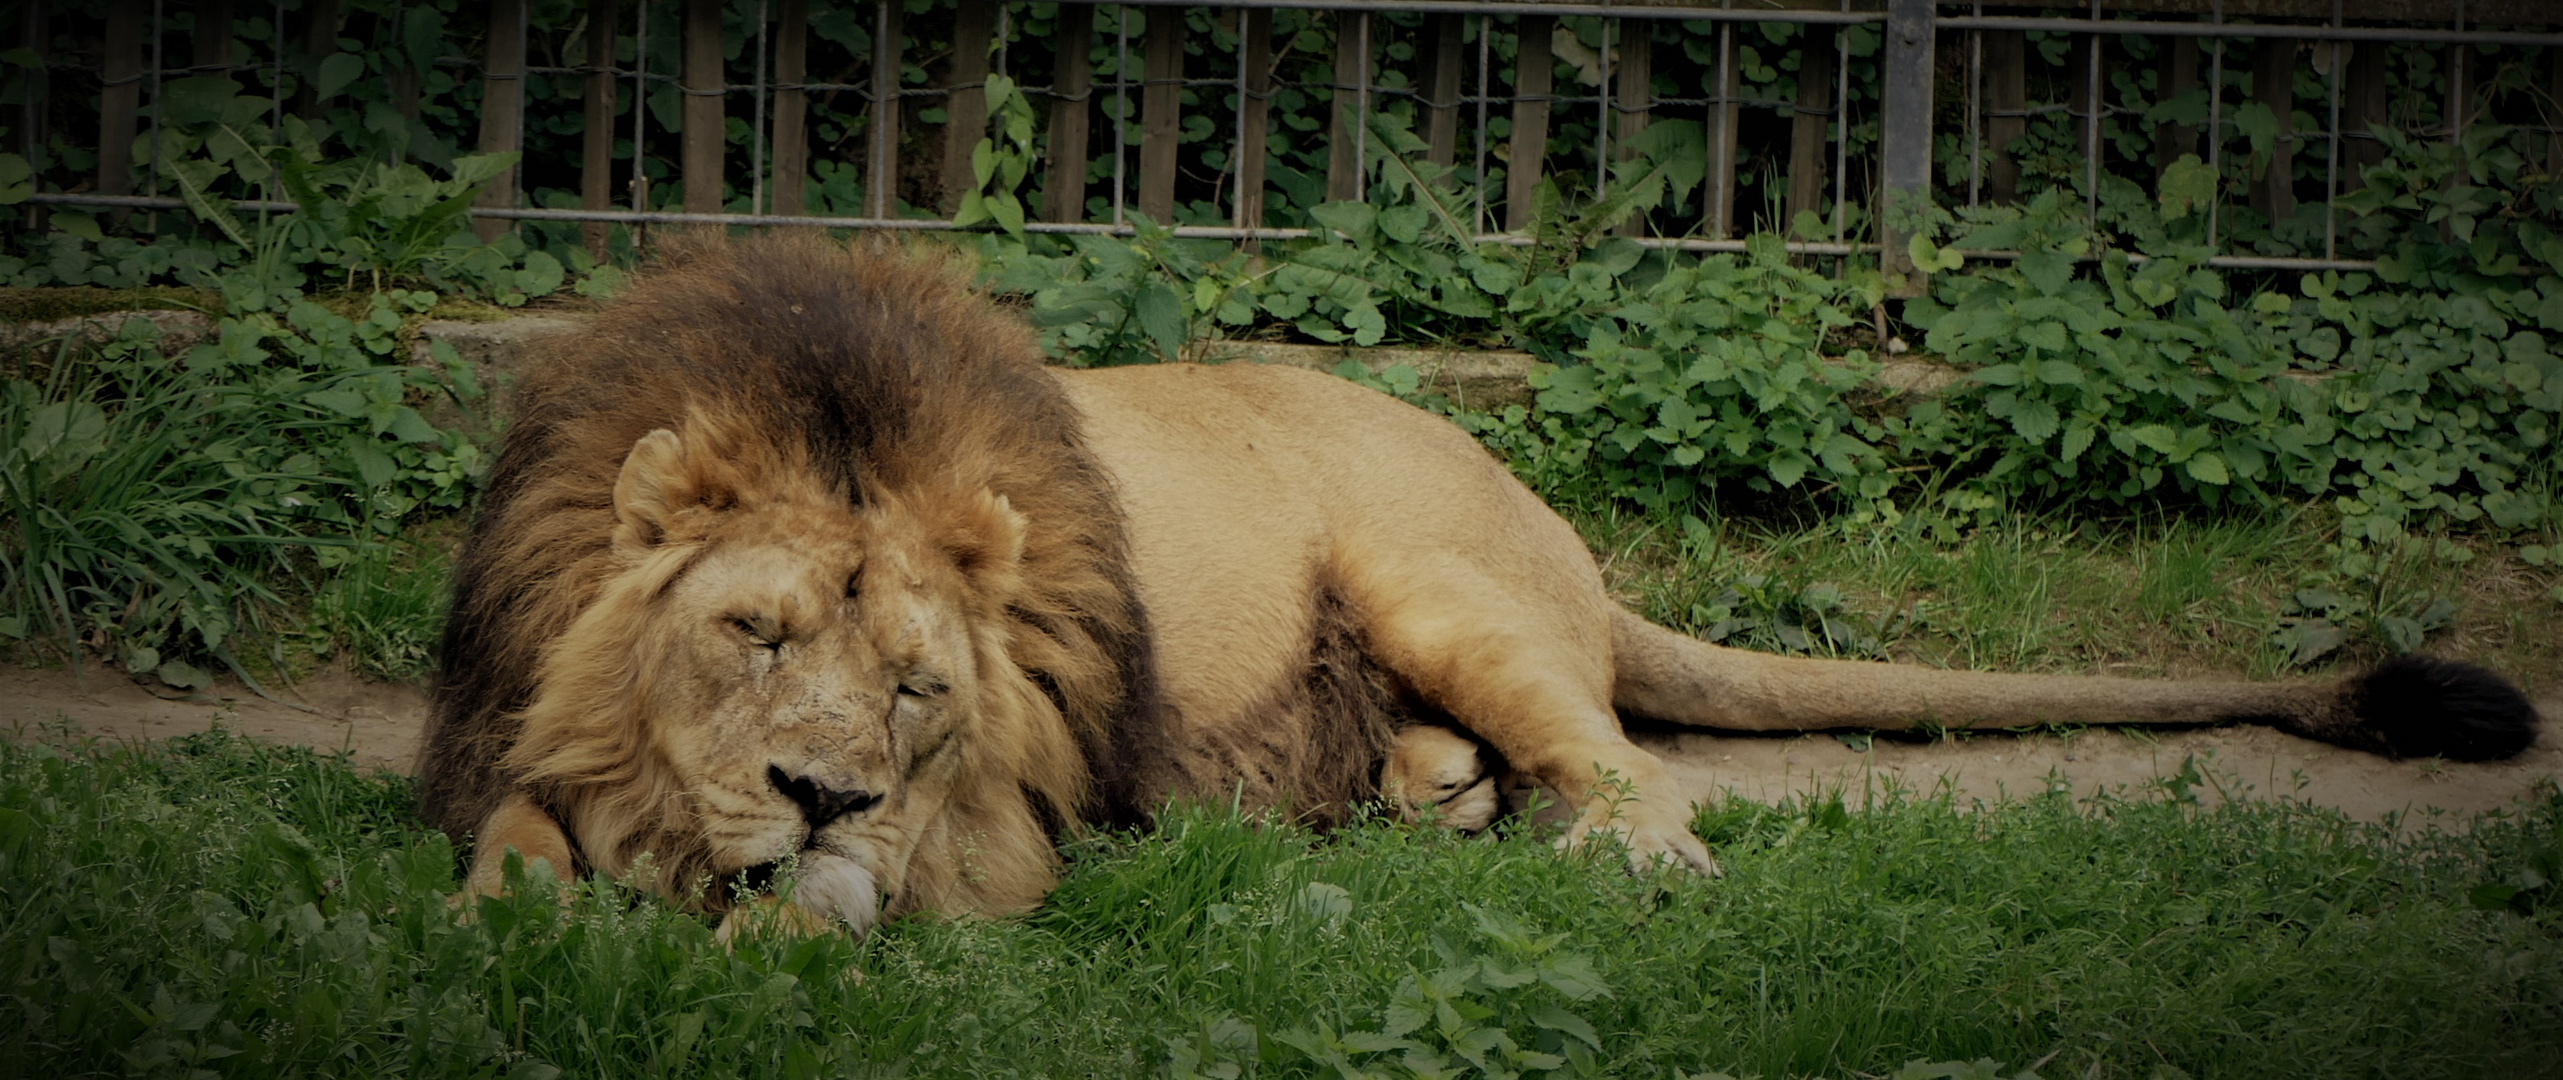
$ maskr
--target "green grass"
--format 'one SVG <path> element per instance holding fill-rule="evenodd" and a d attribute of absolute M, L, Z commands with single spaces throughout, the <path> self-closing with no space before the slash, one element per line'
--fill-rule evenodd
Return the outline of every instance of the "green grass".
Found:
<path fill-rule="evenodd" d="M 1828 586 L 1843 597 L 1836 615 L 1864 629 L 1875 649 L 1811 649 L 1954 667 L 2178 677 L 2240 673 L 2262 678 L 2371 663 L 2395 651 L 2378 616 L 2409 615 L 2442 596 L 2454 604 L 2453 620 L 2427 634 L 2423 649 L 2492 666 L 2536 692 L 2563 685 L 2563 569 L 2521 560 L 2520 547 L 2555 544 L 2553 536 L 2416 538 L 2398 547 L 2343 548 L 2329 520 L 2311 509 L 2284 516 L 2018 519 L 1943 542 L 1913 530 L 1867 530 L 1730 517 L 1695 530 L 1661 516 L 1603 507 L 1569 513 L 1605 565 L 1606 578 L 1623 601 L 1654 620 L 1695 633 L 1708 630 L 1707 609 L 1749 574 L 1763 578 L 1764 607 L 1803 617 L 1803 590 Z M 2299 665 L 2274 635 L 2307 615 L 2291 603 L 2301 590 L 2319 590 L 2343 597 L 2346 642 L 2311 665 Z M 1773 649 L 1785 647 L 1767 634 L 1747 632 L 1730 643 Z"/>
<path fill-rule="evenodd" d="M 2057 1077 L 2239 1076 L 2439 1077 L 2563 1075 L 2563 910 L 2547 884 L 2479 908 L 2483 885 L 2531 885 L 2563 858 L 2563 797 L 2459 831 L 2371 828 L 2304 805 L 2036 799 L 1979 812 L 1926 796 L 1768 808 L 1734 802 L 1700 816 L 1729 873 L 1718 881 L 1627 876 L 1610 855 L 1558 856 L 1534 835 L 1475 840 L 1369 824 L 1323 838 L 1208 811 L 1175 811 L 1157 832 L 1073 841 L 1069 874 L 1048 906 L 1024 919 L 898 922 L 865 941 L 761 939 L 725 951 L 700 921 L 602 884 L 561 905 L 541 888 L 455 916 L 453 849 L 411 823 L 405 781 L 216 733 L 140 750 L 0 744 L 0 1075 L 505 1076 L 1407 1076 L 1406 1063 L 1552 1066 L 1562 1075 L 1878 1076 L 1914 1061 L 1995 1061 Z"/>

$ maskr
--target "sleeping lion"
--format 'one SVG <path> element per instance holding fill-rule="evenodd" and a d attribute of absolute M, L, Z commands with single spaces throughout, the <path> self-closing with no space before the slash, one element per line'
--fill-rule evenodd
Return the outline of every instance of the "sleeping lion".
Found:
<path fill-rule="evenodd" d="M 1712 646 L 1653 625 L 1615 605 L 1579 536 L 1463 431 L 1391 398 L 1324 374 L 1249 365 L 1050 370 L 1021 321 L 971 291 L 962 268 L 894 249 L 775 237 L 687 240 L 623 295 L 537 356 L 459 567 L 419 786 L 426 821 L 474 843 L 468 891 L 498 890 L 508 849 L 562 873 L 612 874 L 709 913 L 739 916 L 736 883 L 776 877 L 791 899 L 772 914 L 864 932 L 884 915 L 1019 911 L 1040 902 L 1057 874 L 1054 839 L 1079 824 L 1140 824 L 1169 799 L 1195 797 L 1282 809 L 1323 825 L 1385 792 L 1402 811 L 1480 826 L 1495 814 L 1491 778 L 1507 770 L 1569 797 L 1568 845 L 1609 833 L 1634 863 L 1716 870 L 1663 764 L 1623 735 L 1622 717 L 1729 730 L 2251 721 L 2383 755 L 2497 759 L 2530 745 L 2535 719 L 2522 694 L 2494 674 L 2414 657 L 2344 681 L 2188 682 L 1994 674 L 1770 656 Z"/>

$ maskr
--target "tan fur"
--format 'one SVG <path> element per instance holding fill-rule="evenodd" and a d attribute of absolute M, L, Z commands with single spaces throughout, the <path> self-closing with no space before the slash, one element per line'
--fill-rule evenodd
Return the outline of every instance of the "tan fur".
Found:
<path fill-rule="evenodd" d="M 481 861 L 546 844 L 527 814 L 548 815 L 585 870 L 633 876 L 673 897 L 776 860 L 806 860 L 825 915 L 862 930 L 876 889 L 887 911 L 1011 911 L 1036 902 L 1053 881 L 1055 831 L 1079 821 L 1135 822 L 1173 797 L 1278 808 L 1322 822 L 1383 791 L 1403 812 L 1475 829 L 1495 815 L 1497 779 L 1560 793 L 1572 813 L 1565 843 L 1607 831 L 1634 859 L 1715 870 L 1662 763 L 1626 739 L 1621 714 L 1738 729 L 2258 719 L 2318 733 L 2345 731 L 2352 693 L 2343 683 L 2207 684 L 1988 675 L 1765 656 L 1695 642 L 1618 609 L 1577 534 L 1457 427 L 1325 374 L 1242 365 L 1047 372 L 1022 327 L 964 290 L 950 267 L 803 238 L 690 244 L 553 353 L 529 389 L 463 566 L 421 789 L 430 823 L 482 836 Z M 811 826 L 798 801 L 814 790 L 866 792 L 864 809 Z M 915 701 L 900 688 L 930 671 L 939 692 Z"/>

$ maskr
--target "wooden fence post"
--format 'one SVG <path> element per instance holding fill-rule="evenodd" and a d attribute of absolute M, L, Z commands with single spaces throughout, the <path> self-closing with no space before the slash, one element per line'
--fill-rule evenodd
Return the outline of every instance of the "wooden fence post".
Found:
<path fill-rule="evenodd" d="M 1464 16 L 1457 14 L 1436 14 L 1428 18 L 1424 55 L 1428 63 L 1428 71 L 1423 81 L 1427 158 L 1430 163 L 1447 168 L 1455 161 L 1461 79 L 1463 74 Z"/>
<path fill-rule="evenodd" d="M 1520 16 L 1517 21 L 1518 40 L 1506 192 L 1507 231 L 1519 233 L 1531 225 L 1535 191 L 1542 177 L 1546 146 L 1554 63 L 1551 53 L 1551 39 L 1556 24 L 1553 15 Z"/>
<path fill-rule="evenodd" d="M 2548 49 L 2550 75 L 2549 99 L 2563 103 L 2563 49 Z M 2563 126 L 2549 133 L 2546 166 L 2548 174 L 2563 173 Z"/>
<path fill-rule="evenodd" d="M 2253 70 L 2253 99 L 2276 115 L 2278 137 L 2273 141 L 2263 174 L 2250 185 L 2252 206 L 2274 223 L 2291 215 L 2295 207 L 2292 178 L 2294 77 L 2297 45 L 2296 41 L 2264 38 L 2257 42 Z"/>
<path fill-rule="evenodd" d="M 2353 48 L 2348 65 L 2344 99 L 2344 127 L 2349 137 L 2344 139 L 2343 167 L 2355 178 L 2367 167 L 2381 162 L 2386 155 L 2383 144 L 2368 134 L 2374 128 L 2391 126 L 2388 78 L 2388 48 L 2385 42 L 2360 42 Z M 2563 61 L 2563 50 L 2554 50 L 2558 59 Z M 2352 191 L 2364 184 L 2351 184 Z"/>
<path fill-rule="evenodd" d="M 903 48 L 904 5 L 901 0 L 876 0 L 875 40 L 872 61 L 869 153 L 865 193 L 865 216 L 887 219 L 896 216 L 899 130 L 902 110 L 900 71 Z"/>
<path fill-rule="evenodd" d="M 100 121 L 96 191 L 106 195 L 123 195 L 132 193 L 132 164 L 143 70 L 142 37 L 147 20 L 141 0 L 113 0 L 107 8 L 101 72 Z M 111 221 L 121 222 L 130 212 L 121 210 L 110 213 Z"/>
<path fill-rule="evenodd" d="M 1260 228 L 1264 225 L 1265 187 L 1272 59 L 1271 8 L 1250 8 L 1242 10 L 1238 28 L 1241 36 L 1241 91 L 1236 194 L 1234 204 L 1234 225 L 1240 228 Z M 1244 242 L 1251 252 L 1260 246 L 1250 239 Z"/>
<path fill-rule="evenodd" d="M 690 213 L 719 213 L 722 208 L 725 131 L 725 80 L 721 18 L 723 5 L 717 0 L 686 0 L 682 42 L 683 93 L 680 169 L 683 211 Z"/>
<path fill-rule="evenodd" d="M 1786 212 L 1788 220 L 1781 223 L 1782 231 L 1789 231 L 1800 212 L 1822 214 L 1827 175 L 1825 151 L 1829 145 L 1828 128 L 1833 118 L 1836 53 L 1833 28 L 1808 25 L 1801 41 L 1796 103 L 1792 120 Z"/>
<path fill-rule="evenodd" d="M 215 73 L 228 73 L 234 62 L 233 0 L 207 0 L 198 7 L 193 39 L 195 68 L 216 69 Z"/>
<path fill-rule="evenodd" d="M 524 0 L 492 0 L 490 5 L 478 147 L 483 154 L 515 151 L 521 148 L 522 95 L 525 60 Z M 475 206 L 487 208 L 512 208 L 519 170 L 513 164 L 484 184 L 475 200 Z M 511 221 L 492 218 L 475 219 L 474 232 L 485 242 L 512 228 Z"/>
<path fill-rule="evenodd" d="M 1334 11 L 1337 34 L 1333 86 L 1331 93 L 1331 115 L 1327 199 L 1331 201 L 1361 200 L 1367 164 L 1360 159 L 1367 134 L 1361 130 L 1370 80 L 1371 23 L 1368 11 Z"/>
<path fill-rule="evenodd" d="M 1186 23 L 1183 7 L 1151 7 L 1146 9 L 1144 76 L 1138 210 L 1158 225 L 1172 226 L 1181 129 L 1180 117 Z"/>
<path fill-rule="evenodd" d="M 613 202 L 612 168 L 617 80 L 613 73 L 621 0 L 591 0 L 587 15 L 587 49 L 582 150 L 582 209 L 597 211 L 609 209 Z M 588 222 L 581 229 L 588 253 L 602 261 L 611 227 L 604 222 Z"/>
<path fill-rule="evenodd" d="M 2002 204 L 2015 201 L 2018 192 L 2019 166 L 2006 147 L 2026 133 L 2026 117 L 2021 115 L 2026 105 L 2026 40 L 2021 31 L 1996 31 L 1984 34 L 1984 71 L 1986 102 L 1987 178 L 1989 201 Z"/>
<path fill-rule="evenodd" d="M 1064 0 L 1057 7 L 1055 34 L 1057 49 L 1047 151 L 1050 159 L 1044 194 L 1043 216 L 1048 221 L 1068 223 L 1083 221 L 1091 120 L 1093 6 L 1087 3 Z"/>
<path fill-rule="evenodd" d="M 1707 131 L 1709 167 L 1703 199 L 1706 231 L 1712 239 L 1722 239 L 1732 235 L 1738 131 L 1740 124 L 1740 82 L 1733 51 L 1733 22 L 1720 22 L 1718 28 L 1718 58 L 1715 72 L 1716 88 L 1709 110 Z"/>
<path fill-rule="evenodd" d="M 1638 18 L 1620 18 L 1613 36 L 1618 46 L 1611 73 L 1616 97 L 1614 142 L 1616 158 L 1623 161 L 1635 160 L 1639 156 L 1635 141 L 1649 123 L 1652 97 L 1653 20 Z M 1644 236 L 1648 222 L 1643 211 L 1634 213 L 1617 228 L 1619 235 Z M 1608 170 L 1608 163 L 1597 163 L 1597 168 Z"/>
<path fill-rule="evenodd" d="M 2176 97 L 2198 86 L 2198 46 L 2196 38 L 2180 37 L 2164 41 L 2162 84 L 2166 90 L 2165 99 Z M 2165 122 L 2157 127 L 2154 151 L 2154 164 L 2157 178 L 2182 155 L 2197 153 L 2197 131 L 2195 127 Z"/>
<path fill-rule="evenodd" d="M 1881 270 L 1904 277 L 1894 296 L 1922 296 L 1923 283 L 1906 250 L 1913 219 L 1931 204 L 1931 133 L 1935 37 L 1933 0 L 1889 0 L 1881 85 L 1882 169 L 1884 203 L 1880 217 Z"/>
<path fill-rule="evenodd" d="M 773 126 L 774 154 L 771 167 L 769 212 L 788 215 L 807 214 L 805 189 L 808 168 L 807 93 L 801 86 L 806 80 L 807 62 L 808 0 L 780 0 L 776 30 L 775 87 Z"/>
<path fill-rule="evenodd" d="M 985 83 L 989 74 L 989 48 L 995 21 L 995 0 L 958 0 L 955 13 L 953 57 L 948 67 L 948 91 L 939 207 L 948 215 L 957 211 L 965 194 L 976 187 L 971 161 L 973 152 L 985 133 L 987 122 Z"/>
<path fill-rule="evenodd" d="M 339 0 L 312 0 L 305 8 L 306 21 L 303 50 L 304 64 L 303 82 L 297 92 L 295 114 L 308 119 L 318 117 L 329 102 L 319 95 L 316 80 L 320 63 L 338 51 L 337 42 L 341 14 Z"/>

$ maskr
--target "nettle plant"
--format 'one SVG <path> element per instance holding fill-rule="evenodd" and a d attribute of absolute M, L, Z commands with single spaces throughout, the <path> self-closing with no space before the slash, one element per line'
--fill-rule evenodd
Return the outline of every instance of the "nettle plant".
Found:
<path fill-rule="evenodd" d="M 452 157 L 441 179 L 397 157 L 378 131 L 337 132 L 327 120 L 273 115 L 271 98 L 246 94 L 231 78 L 194 77 L 166 84 L 165 127 L 158 150 L 168 181 L 199 228 L 171 228 L 141 239 L 115 230 L 114 218 L 64 209 L 50 212 L 51 231 L 22 238 L 15 250 L 0 244 L 0 284 L 17 286 L 84 285 L 130 288 L 167 280 L 223 292 L 228 305 L 261 311 L 309 288 L 416 285 L 513 307 L 555 291 L 576 277 L 584 288 L 600 287 L 597 264 L 575 244 L 537 250 L 511 231 L 484 242 L 471 231 L 468 211 L 480 188 L 516 161 L 514 153 Z M 234 200 L 291 200 L 293 212 L 237 211 Z M 148 162 L 154 154 L 149 133 L 139 138 L 134 160 Z M 22 201 L 24 193 L 0 187 L 0 203 Z M 603 285 L 616 274 L 604 267 Z"/>
<path fill-rule="evenodd" d="M 398 530 L 420 510 L 461 508 L 484 468 L 483 451 L 469 436 L 431 424 L 417 408 L 433 395 L 468 404 L 481 394 L 451 349 L 433 348 L 434 367 L 408 363 L 401 318 L 434 305 L 434 295 L 395 291 L 370 296 L 358 318 L 300 298 L 268 310 L 229 312 L 212 340 L 177 351 L 148 320 L 129 319 L 115 338 L 84 354 L 60 342 L 24 376 L 0 384 L 0 515 L 13 524 L 0 543 L 0 639 L 55 643 L 77 664 L 84 653 L 105 654 L 126 669 L 184 689 L 205 685 L 204 659 L 241 671 L 232 647 L 257 604 L 278 599 L 271 586 L 312 566 L 329 567 Z"/>
<path fill-rule="evenodd" d="M 1812 476 L 1870 499 L 1886 498 L 1893 484 L 1882 468 L 1877 443 L 1890 434 L 1884 423 L 1854 416 L 1847 395 L 1875 375 L 1879 366 L 1863 348 L 1826 353 L 1827 337 L 1883 298 L 1879 275 L 1857 270 L 1838 280 L 1790 262 L 1777 235 L 1753 237 L 1745 258 L 1722 254 L 1680 265 L 1650 259 L 1630 241 L 1605 242 L 1587 259 L 1531 281 L 1512 298 L 1535 351 L 1554 361 L 1533 369 L 1537 414 L 1517 408 L 1470 425 L 1545 474 L 1590 472 L 1613 493 L 1655 508 L 1680 508 L 1725 477 L 1756 491 L 1793 487 Z"/>
<path fill-rule="evenodd" d="M 2203 501 L 2265 503 L 2284 495 L 2330 497 L 2350 540 L 2391 540 L 2422 518 L 2523 529 L 2552 513 L 2555 426 L 2563 401 L 2563 361 L 2546 344 L 2563 324 L 2563 245 L 2538 221 L 2503 222 L 2509 250 L 2478 242 L 2480 254 L 2409 239 L 2372 274 L 2326 272 L 2302 276 L 2293 295 L 2275 289 L 2244 299 L 2228 296 L 2226 279 L 2204 267 L 2204 250 L 2177 237 L 2196 209 L 2170 187 L 2153 215 L 2122 199 L 2116 214 L 2157 250 L 2142 264 L 2111 251 L 2082 273 L 2088 247 L 2051 196 L 1963 238 L 1968 248 L 2012 244 L 2028 252 L 2013 265 L 1939 277 L 1933 302 L 1908 305 L 1906 320 L 1929 328 L 1928 349 L 1973 369 L 1945 415 L 1984 418 L 1940 433 L 1961 455 L 1984 460 L 1948 497 L 1979 507 L 2016 495 L 2123 503 L 2170 493 Z"/>

